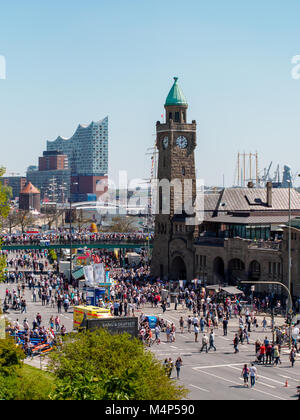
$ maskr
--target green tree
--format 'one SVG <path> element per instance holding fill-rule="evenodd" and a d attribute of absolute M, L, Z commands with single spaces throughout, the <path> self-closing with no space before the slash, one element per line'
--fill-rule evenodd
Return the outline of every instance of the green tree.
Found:
<path fill-rule="evenodd" d="M 57 379 L 56 392 L 52 394 L 52 399 L 57 399 L 118 400 L 179 400 L 187 395 L 187 391 L 165 375 L 161 362 L 156 359 L 153 354 L 145 349 L 142 343 L 126 334 L 111 335 L 106 330 L 100 329 L 94 332 L 83 332 L 72 335 L 64 342 L 61 349 L 50 355 L 49 370 L 54 373 Z"/>
<path fill-rule="evenodd" d="M 16 374 L 18 369 L 22 366 L 22 361 L 25 357 L 23 350 L 15 344 L 13 338 L 9 337 L 8 338 L 0 340 L 0 376 L 10 376 Z"/>
<path fill-rule="evenodd" d="M 3 176 L 5 172 L 5 168 L 0 168 L 0 231 L 2 231 L 2 225 L 3 221 L 8 215 L 10 210 L 10 206 L 9 202 L 11 194 L 11 188 L 3 185 L 1 181 L 1 177 Z M 0 282 L 4 280 L 4 271 L 6 267 L 6 261 L 5 257 L 1 255 L 0 258 Z M 1 243 L 0 241 L 0 245 L 1 247 Z"/>
<path fill-rule="evenodd" d="M 134 224 L 134 218 L 129 216 L 121 217 L 122 216 L 117 216 L 112 219 L 111 225 L 107 227 L 100 229 L 103 231 L 119 233 L 128 233 L 133 232 L 135 231 Z"/>

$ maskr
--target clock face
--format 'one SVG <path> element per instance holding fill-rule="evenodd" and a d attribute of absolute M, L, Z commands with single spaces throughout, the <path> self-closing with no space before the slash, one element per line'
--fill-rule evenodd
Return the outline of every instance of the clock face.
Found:
<path fill-rule="evenodd" d="M 163 142 L 163 146 L 165 150 L 168 146 L 169 141 L 168 137 L 164 137 Z"/>
<path fill-rule="evenodd" d="M 176 145 L 180 148 L 183 149 L 187 147 L 188 143 L 187 139 L 183 136 L 179 136 L 181 137 L 178 137 L 176 141 Z"/>

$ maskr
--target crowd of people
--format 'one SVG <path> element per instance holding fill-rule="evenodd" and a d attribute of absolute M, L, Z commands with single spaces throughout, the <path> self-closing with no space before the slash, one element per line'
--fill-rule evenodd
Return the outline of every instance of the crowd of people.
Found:
<path fill-rule="evenodd" d="M 144 243 L 153 239 L 153 233 L 111 233 L 107 232 L 93 233 L 86 229 L 79 232 L 70 233 L 69 231 L 58 231 L 54 233 L 49 233 L 45 234 L 39 233 L 6 234 L 1 234 L 0 237 L 4 245 L 40 245 L 42 241 L 46 241 L 52 244 L 69 244 L 71 240 L 75 243 L 85 244 L 106 242 Z"/>
<path fill-rule="evenodd" d="M 239 353 L 239 346 L 249 342 L 249 336 L 252 331 L 266 331 L 269 327 L 274 333 L 274 342 L 266 338 L 262 342 L 256 341 L 255 346 L 256 360 L 252 363 L 278 366 L 281 362 L 281 351 L 286 335 L 283 330 L 268 322 L 265 316 L 258 323 L 258 315 L 272 307 L 280 310 L 282 303 L 273 296 L 256 296 L 252 299 L 242 295 L 225 295 L 211 292 L 202 287 L 195 289 L 191 284 L 177 289 L 174 295 L 174 310 L 184 309 L 185 315 L 180 316 L 178 323 L 168 321 L 163 317 L 156 317 L 155 325 L 150 325 L 148 318 L 142 313 L 146 306 L 154 309 L 160 307 L 164 315 L 171 302 L 166 296 L 171 285 L 161 279 L 151 277 L 150 268 L 146 254 L 142 252 L 139 264 L 120 266 L 121 257 L 112 251 L 104 250 L 94 250 L 91 257 L 97 257 L 97 262 L 103 263 L 109 271 L 115 285 L 111 288 L 110 300 L 105 302 L 114 316 L 139 316 L 139 337 L 146 346 L 159 345 L 163 341 L 170 344 L 176 342 L 176 334 L 194 334 L 194 341 L 199 344 L 199 353 L 217 351 L 215 335 L 220 330 L 226 338 L 230 320 L 234 319 L 238 327 L 232 343 L 234 353 Z M 76 281 L 70 284 L 66 277 L 51 270 L 47 252 L 35 251 L 17 251 L 13 253 L 2 251 L 6 255 L 8 270 L 6 280 L 7 284 L 3 306 L 5 311 L 12 310 L 27 314 L 27 304 L 24 291 L 29 289 L 32 302 L 41 302 L 41 305 L 56 309 L 56 315 L 51 317 L 48 325 L 43 325 L 39 312 L 30 326 L 26 317 L 22 323 L 17 321 L 9 326 L 9 331 L 19 345 L 22 345 L 28 357 L 43 351 L 47 352 L 57 344 L 58 337 L 66 334 L 67 330 L 60 320 L 59 315 L 63 310 L 67 312 L 70 306 L 85 303 L 85 296 L 79 289 Z M 170 377 L 175 367 L 178 379 L 183 365 L 183 360 L 179 357 L 175 362 L 170 358 L 163 363 L 166 374 Z M 255 368 L 254 364 L 249 367 L 245 365 L 242 373 L 247 387 L 249 378 L 251 378 L 251 387 L 255 384 Z M 298 351 L 296 338 L 290 352 L 290 363 L 294 366 Z"/>
<path fill-rule="evenodd" d="M 69 282 L 63 274 L 57 275 L 51 271 L 46 275 L 38 275 L 31 272 L 25 272 L 21 282 L 15 282 L 15 278 L 11 278 L 11 274 L 8 274 L 6 280 L 7 285 L 5 293 L 5 297 L 3 303 L 3 309 L 5 313 L 10 309 L 18 311 L 19 309 L 23 313 L 27 313 L 27 303 L 25 297 L 25 290 L 27 286 L 31 294 L 31 298 L 32 302 L 41 301 L 42 306 L 48 306 L 52 308 L 57 307 L 58 314 L 62 312 L 62 307 L 66 313 L 71 305 L 80 305 L 84 300 L 83 294 L 79 292 L 78 288 L 70 287 Z"/>
<path fill-rule="evenodd" d="M 61 323 L 59 316 L 53 317 L 52 315 L 49 321 L 49 326 L 47 327 L 42 324 L 42 314 L 37 313 L 32 323 L 32 327 L 31 328 L 26 317 L 21 324 L 17 318 L 16 321 L 9 323 L 6 329 L 9 334 L 15 339 L 16 344 L 22 347 L 27 357 L 32 357 L 36 354 L 41 354 L 52 350 L 53 348 L 61 343 L 61 337 L 65 336 L 66 332 L 66 328 Z"/>

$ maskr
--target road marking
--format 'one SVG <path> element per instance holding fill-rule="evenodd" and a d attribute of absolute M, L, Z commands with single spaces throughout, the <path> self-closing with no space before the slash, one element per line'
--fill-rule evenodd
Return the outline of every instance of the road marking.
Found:
<path fill-rule="evenodd" d="M 223 380 L 227 382 L 232 383 L 236 385 L 240 385 L 240 383 L 234 382 L 225 378 L 218 376 L 208 372 L 203 371 L 202 373 L 215 377 L 215 378 Z M 281 400 L 285 400 L 287 399 L 271 394 L 266 392 L 258 389 L 256 388 L 252 388 L 253 391 L 259 392 L 263 394 L 268 395 Z"/>
<path fill-rule="evenodd" d="M 203 366 L 195 367 L 194 370 L 215 368 L 223 367 L 238 366 L 243 366 L 243 363 L 238 363 L 236 364 L 227 364 L 217 365 Z"/>
<path fill-rule="evenodd" d="M 188 385 L 204 392 L 208 392 L 209 394 L 210 391 L 204 389 L 199 387 L 192 384 Z"/>
<path fill-rule="evenodd" d="M 289 379 L 294 381 L 298 383 L 299 381 L 299 379 L 295 379 L 288 376 L 280 375 L 278 375 L 286 379 Z"/>

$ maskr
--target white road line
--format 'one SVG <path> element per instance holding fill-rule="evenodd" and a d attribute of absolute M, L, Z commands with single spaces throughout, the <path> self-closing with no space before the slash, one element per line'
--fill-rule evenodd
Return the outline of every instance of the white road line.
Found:
<path fill-rule="evenodd" d="M 229 364 L 215 365 L 203 366 L 195 367 L 194 370 L 206 369 L 215 368 L 224 367 L 237 366 L 241 366 L 242 368 L 243 364 L 244 363 L 239 363 L 235 364 Z"/>
<path fill-rule="evenodd" d="M 280 375 L 278 375 L 286 379 L 289 379 L 294 381 L 298 383 L 299 383 L 299 379 L 295 379 L 288 376 Z"/>
<path fill-rule="evenodd" d="M 219 376 L 203 371 L 201 373 L 215 377 L 215 378 L 223 380 L 227 382 L 232 383 L 236 385 L 240 385 L 240 384 Z M 259 392 L 263 394 L 268 395 L 275 398 L 282 400 L 286 400 L 286 399 L 260 390 L 256 388 L 252 388 L 253 391 Z"/>
<path fill-rule="evenodd" d="M 205 392 L 209 393 L 210 391 L 204 389 L 199 387 L 192 384 L 188 385 L 192 387 L 193 387 L 204 392 Z"/>

